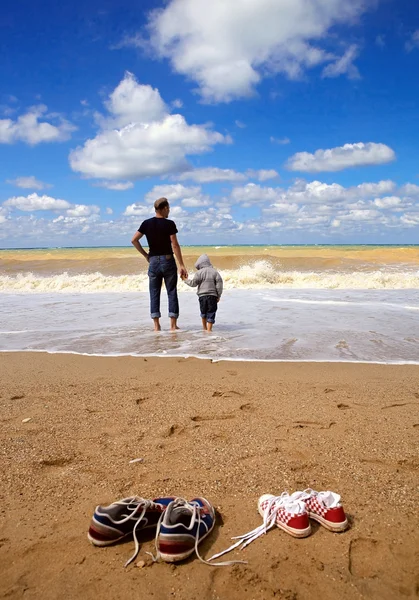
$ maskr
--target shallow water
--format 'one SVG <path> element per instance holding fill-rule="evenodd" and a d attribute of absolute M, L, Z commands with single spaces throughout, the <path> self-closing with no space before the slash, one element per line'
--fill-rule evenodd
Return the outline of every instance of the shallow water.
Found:
<path fill-rule="evenodd" d="M 399 363 L 419 363 L 419 299 L 417 290 L 227 290 L 220 303 L 214 332 L 210 335 L 201 331 L 197 299 L 194 293 L 180 293 L 181 316 L 179 320 L 181 331 L 173 334 L 168 331 L 168 318 L 163 316 L 162 325 L 165 330 L 158 334 L 151 331 L 147 293 L 44 294 L 2 294 L 0 308 L 0 351 L 33 350 L 55 352 L 71 352 L 100 355 L 130 355 L 193 356 L 222 359 L 293 361 L 331 361 Z M 164 291 L 162 297 L 162 315 L 168 314 Z"/>

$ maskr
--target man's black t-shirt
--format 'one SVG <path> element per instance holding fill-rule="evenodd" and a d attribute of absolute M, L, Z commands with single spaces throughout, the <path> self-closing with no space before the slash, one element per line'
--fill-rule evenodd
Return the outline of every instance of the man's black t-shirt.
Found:
<path fill-rule="evenodd" d="M 149 248 L 149 256 L 168 255 L 172 255 L 173 253 L 170 236 L 178 232 L 175 223 L 170 219 L 153 217 L 144 221 L 138 230 L 140 232 L 146 236 Z"/>

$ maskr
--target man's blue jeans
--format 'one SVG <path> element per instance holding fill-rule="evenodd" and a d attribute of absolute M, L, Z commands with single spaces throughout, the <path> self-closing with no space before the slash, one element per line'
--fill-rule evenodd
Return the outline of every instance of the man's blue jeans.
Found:
<path fill-rule="evenodd" d="M 149 279 L 150 305 L 151 318 L 161 318 L 160 307 L 160 299 L 163 279 L 164 280 L 168 298 L 168 316 L 178 318 L 179 314 L 179 307 L 177 291 L 177 281 L 178 279 L 176 263 L 174 257 L 169 255 L 164 255 L 160 256 L 150 256 L 148 273 Z"/>

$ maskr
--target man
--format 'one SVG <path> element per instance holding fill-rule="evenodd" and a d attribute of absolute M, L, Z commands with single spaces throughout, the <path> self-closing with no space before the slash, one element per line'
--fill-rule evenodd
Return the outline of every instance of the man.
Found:
<path fill-rule="evenodd" d="M 151 317 L 154 322 L 154 331 L 160 331 L 160 301 L 162 282 L 164 280 L 168 296 L 168 306 L 172 332 L 178 329 L 177 324 L 179 313 L 179 308 L 177 290 L 177 268 L 173 254 L 175 255 L 178 263 L 180 277 L 189 276 L 184 265 L 180 246 L 176 235 L 178 231 L 174 222 L 168 219 L 170 208 L 168 200 L 162 197 L 154 202 L 155 217 L 148 219 L 143 222 L 131 241 L 137 250 L 145 257 L 149 264 L 148 274 L 149 278 L 150 304 Z M 145 251 L 139 241 L 144 235 L 146 236 L 150 252 Z"/>

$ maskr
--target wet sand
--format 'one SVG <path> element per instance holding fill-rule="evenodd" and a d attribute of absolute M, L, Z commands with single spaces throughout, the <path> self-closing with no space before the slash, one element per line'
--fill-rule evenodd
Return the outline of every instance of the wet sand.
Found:
<path fill-rule="evenodd" d="M 0 398 L 1 402 L 0 485 L 0 597 L 53 599 L 138 598 L 197 600 L 304 599 L 417 598 L 418 498 L 419 367 L 345 364 L 212 362 L 187 359 L 102 358 L 26 353 L 0 354 Z M 247 532 L 262 523 L 256 509 L 258 495 L 309 488 L 339 492 L 350 521 L 350 530 L 336 535 L 313 523 L 311 536 L 298 541 L 276 528 L 241 552 L 233 552 L 228 557 L 248 560 L 248 564 L 215 569 L 192 559 L 178 565 L 152 564 L 145 552 L 154 550 L 151 535 L 144 540 L 136 563 L 124 570 L 123 565 L 134 549 L 132 542 L 99 549 L 88 544 L 86 533 L 95 505 L 134 495 L 151 498 L 159 495 L 206 496 L 219 512 L 215 529 L 200 547 L 204 557 L 228 547 L 231 536 Z M 129 465 L 133 458 L 145 459 Z"/>

